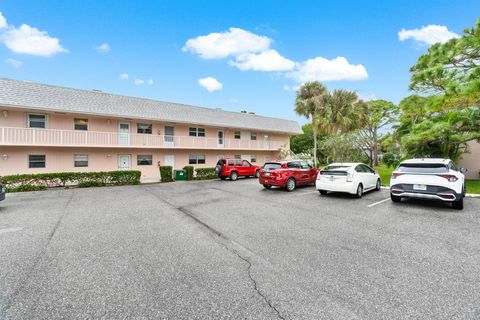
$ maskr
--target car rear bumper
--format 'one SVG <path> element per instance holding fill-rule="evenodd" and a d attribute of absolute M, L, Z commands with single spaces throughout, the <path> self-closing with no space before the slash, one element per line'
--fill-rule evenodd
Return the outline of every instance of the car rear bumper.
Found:
<path fill-rule="evenodd" d="M 355 194 L 357 190 L 354 184 L 350 182 L 351 183 L 329 183 L 323 182 L 319 180 L 316 180 L 316 189 L 319 190 L 323 190 L 335 192 L 342 192 L 346 193 Z"/>
<path fill-rule="evenodd" d="M 281 187 L 285 187 L 286 183 L 286 180 L 273 178 L 264 177 L 260 176 L 259 179 L 259 183 L 263 185 L 269 185 Z"/>
<path fill-rule="evenodd" d="M 459 201 L 463 196 L 463 194 L 455 192 L 454 190 L 448 188 L 435 186 L 427 186 L 427 190 L 415 190 L 409 185 L 399 184 L 390 186 L 390 190 L 391 194 L 395 196 L 410 198 L 416 198 L 423 199 L 436 200 L 448 202 Z"/>

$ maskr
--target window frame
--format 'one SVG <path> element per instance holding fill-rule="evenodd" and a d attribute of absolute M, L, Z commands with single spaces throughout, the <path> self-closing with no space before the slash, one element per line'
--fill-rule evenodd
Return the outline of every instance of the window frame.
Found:
<path fill-rule="evenodd" d="M 153 124 L 145 123 L 137 123 L 137 134 L 153 134 Z M 145 132 L 147 131 L 148 131 L 148 127 L 147 129 L 141 129 L 140 126 L 149 126 L 150 132 Z M 139 130 L 145 131 L 144 132 L 140 132 Z"/>
<path fill-rule="evenodd" d="M 250 162 L 252 163 L 256 163 L 257 161 L 257 156 L 255 154 L 251 154 L 250 157 Z"/>
<path fill-rule="evenodd" d="M 136 158 L 137 162 L 137 166 L 148 166 L 153 165 L 153 155 L 151 154 L 137 154 Z M 140 157 L 147 157 L 147 160 L 149 156 L 150 158 L 150 163 L 139 163 Z"/>
<path fill-rule="evenodd" d="M 193 127 L 189 127 L 189 136 L 192 137 L 197 137 L 198 129 L 199 128 Z"/>
<path fill-rule="evenodd" d="M 241 132 L 240 130 L 238 131 L 234 131 L 234 139 L 238 139 L 237 140 L 241 139 Z M 238 132 L 238 136 L 237 134 Z"/>
<path fill-rule="evenodd" d="M 47 129 L 48 127 L 48 116 L 47 114 L 35 113 L 27 113 L 27 128 L 38 129 Z M 44 118 L 44 127 L 31 127 L 31 125 L 30 116 L 43 116 Z"/>
<path fill-rule="evenodd" d="M 75 168 L 84 167 L 88 167 L 89 165 L 89 159 L 88 154 L 74 154 L 73 157 L 74 166 Z M 86 158 L 86 165 L 77 165 L 77 162 L 76 157 L 79 156 L 85 156 Z"/>
<path fill-rule="evenodd" d="M 257 132 L 252 132 L 251 131 L 250 136 L 251 141 L 256 141 L 257 139 Z"/>
<path fill-rule="evenodd" d="M 190 154 L 189 157 L 189 164 L 205 164 L 206 162 L 206 157 L 205 155 L 195 154 Z M 192 162 L 193 159 L 196 162 Z"/>
<path fill-rule="evenodd" d="M 27 160 L 28 162 L 28 167 L 29 169 L 46 168 L 46 154 L 28 154 Z M 31 165 L 32 161 L 30 158 L 30 157 L 34 157 L 32 156 L 42 156 L 44 157 L 43 162 L 44 165 L 42 166 L 33 166 Z M 35 161 L 32 163 L 38 163 L 43 161 Z"/>

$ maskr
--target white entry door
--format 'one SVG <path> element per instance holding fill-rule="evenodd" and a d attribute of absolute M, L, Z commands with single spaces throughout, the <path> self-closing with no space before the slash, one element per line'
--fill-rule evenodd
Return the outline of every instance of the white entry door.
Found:
<path fill-rule="evenodd" d="M 264 149 L 270 149 L 270 142 L 269 135 L 264 135 Z"/>
<path fill-rule="evenodd" d="M 218 130 L 217 133 L 217 147 L 219 148 L 223 148 L 224 146 L 224 131 L 222 130 Z"/>
<path fill-rule="evenodd" d="M 121 145 L 129 145 L 130 143 L 130 124 L 128 123 L 119 123 L 118 130 L 118 144 Z"/>
<path fill-rule="evenodd" d="M 174 147 L 174 131 L 175 131 L 173 126 L 165 126 L 164 145 L 164 146 L 169 147 Z"/>
<path fill-rule="evenodd" d="M 175 168 L 175 156 L 173 155 L 165 155 L 164 158 L 164 164 L 162 165 L 169 166 L 171 166 L 174 170 Z"/>
<path fill-rule="evenodd" d="M 131 155 L 118 155 L 118 166 L 119 170 L 130 170 L 131 168 Z"/>

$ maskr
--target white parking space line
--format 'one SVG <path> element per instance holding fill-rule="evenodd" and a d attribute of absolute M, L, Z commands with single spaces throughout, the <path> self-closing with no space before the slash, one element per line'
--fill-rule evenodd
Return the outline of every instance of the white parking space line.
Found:
<path fill-rule="evenodd" d="M 13 227 L 15 228 L 10 228 L 0 229 L 0 234 L 14 232 L 22 230 L 24 228 L 18 227 Z"/>
<path fill-rule="evenodd" d="M 390 198 L 386 198 L 386 199 L 373 203 L 367 206 L 368 207 L 372 207 L 385 202 L 391 200 Z"/>

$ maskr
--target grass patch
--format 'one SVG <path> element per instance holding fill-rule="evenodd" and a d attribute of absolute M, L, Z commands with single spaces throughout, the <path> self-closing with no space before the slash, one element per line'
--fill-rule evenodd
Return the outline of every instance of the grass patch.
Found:
<path fill-rule="evenodd" d="M 390 168 L 383 164 L 379 164 L 381 165 L 374 167 L 375 171 L 376 169 L 381 178 L 382 185 L 385 186 L 390 186 L 390 177 L 395 168 Z"/>
<path fill-rule="evenodd" d="M 377 170 L 381 178 L 382 184 L 384 186 L 390 186 L 390 177 L 395 168 L 388 168 L 386 165 L 382 164 L 373 168 Z M 480 180 L 476 179 L 474 180 L 466 180 L 466 185 L 467 193 L 478 194 L 480 194 Z"/>

